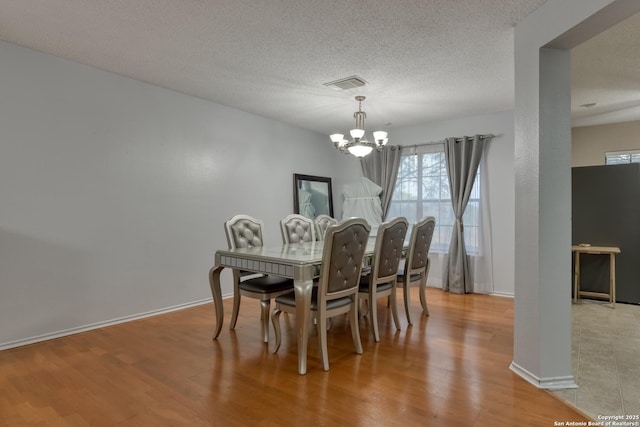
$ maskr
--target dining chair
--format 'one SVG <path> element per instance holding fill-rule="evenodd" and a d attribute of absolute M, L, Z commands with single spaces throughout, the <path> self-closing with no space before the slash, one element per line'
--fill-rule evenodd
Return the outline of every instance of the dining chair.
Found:
<path fill-rule="evenodd" d="M 397 287 L 402 288 L 404 295 L 404 306 L 408 324 L 412 324 L 410 312 L 410 287 L 419 286 L 419 292 L 420 300 L 423 311 L 423 315 L 428 316 L 429 314 L 426 298 L 426 284 L 430 266 L 430 261 L 428 256 L 435 226 L 435 218 L 431 216 L 424 218 L 413 225 L 410 238 L 408 251 L 404 266 L 399 269 L 398 274 Z"/>
<path fill-rule="evenodd" d="M 397 311 L 396 295 L 395 291 L 399 264 L 403 254 L 404 241 L 408 227 L 408 220 L 403 217 L 396 217 L 379 225 L 374 248 L 374 256 L 370 274 L 361 276 L 359 288 L 359 297 L 367 300 L 367 313 L 370 318 L 371 327 L 375 342 L 380 341 L 377 317 L 377 299 L 388 296 L 396 329 L 400 329 Z"/>
<path fill-rule="evenodd" d="M 316 240 L 315 227 L 313 220 L 304 216 L 297 214 L 290 214 L 280 221 L 283 243 L 286 244 L 293 243 L 310 242 Z"/>
<path fill-rule="evenodd" d="M 241 296 L 249 297 L 260 300 L 261 310 L 261 323 L 263 340 L 266 344 L 269 339 L 269 320 L 271 300 L 276 297 L 293 289 L 293 280 L 276 276 L 259 274 L 237 269 L 233 269 L 234 298 L 232 315 L 230 325 L 232 331 L 235 327 L 239 311 Z M 224 223 L 225 233 L 227 238 L 229 249 L 258 247 L 263 245 L 263 222 L 248 215 L 236 215 Z"/>
<path fill-rule="evenodd" d="M 318 241 L 324 240 L 325 233 L 328 226 L 337 224 L 338 220 L 326 214 L 319 214 L 314 220 L 316 231 L 316 237 Z"/>
<path fill-rule="evenodd" d="M 363 353 L 358 324 L 358 288 L 363 260 L 370 231 L 370 227 L 364 218 L 352 218 L 331 226 L 327 229 L 323 247 L 323 255 L 318 286 L 313 287 L 310 306 L 311 318 L 315 320 L 323 368 L 325 371 L 329 370 L 327 343 L 327 320 L 335 316 L 350 313 L 349 318 L 352 338 L 358 355 Z M 281 312 L 296 313 L 296 301 L 294 291 L 276 297 L 272 318 L 276 340 L 274 354 L 278 351 L 281 344 L 281 333 L 279 319 Z"/>

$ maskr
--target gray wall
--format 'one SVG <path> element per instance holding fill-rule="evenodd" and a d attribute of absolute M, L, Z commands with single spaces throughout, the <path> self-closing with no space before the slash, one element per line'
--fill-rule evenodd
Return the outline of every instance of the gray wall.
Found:
<path fill-rule="evenodd" d="M 0 321 L 0 349 L 172 308 L 178 308 L 209 299 L 208 273 L 216 248 L 226 247 L 222 223 L 236 213 L 246 213 L 265 220 L 267 242 L 280 242 L 278 220 L 293 210 L 293 173 L 300 173 L 333 177 L 336 214 L 340 218 L 342 185 L 360 178 L 360 165 L 355 158 L 338 153 L 325 135 L 321 135 L 23 48 L 0 42 Z M 223 292 L 230 294 L 230 274 L 223 277 Z"/>

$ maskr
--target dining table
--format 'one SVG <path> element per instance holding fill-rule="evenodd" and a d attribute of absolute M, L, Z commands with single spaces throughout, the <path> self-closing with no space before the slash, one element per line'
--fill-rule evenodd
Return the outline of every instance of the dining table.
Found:
<path fill-rule="evenodd" d="M 313 279 L 319 276 L 323 259 L 323 241 L 285 244 L 273 246 L 260 246 L 248 248 L 224 249 L 217 250 L 215 254 L 215 264 L 210 273 L 210 284 L 215 310 L 215 326 L 213 339 L 217 339 L 222 329 L 224 314 L 220 279 L 220 275 L 224 268 L 229 268 L 283 277 L 293 279 L 296 304 L 296 320 L 298 355 L 298 373 L 303 376 L 307 372 L 307 349 L 309 333 L 311 297 L 313 286 Z M 365 263 L 370 262 L 374 252 L 376 239 L 373 235 L 368 241 L 365 253 Z"/>

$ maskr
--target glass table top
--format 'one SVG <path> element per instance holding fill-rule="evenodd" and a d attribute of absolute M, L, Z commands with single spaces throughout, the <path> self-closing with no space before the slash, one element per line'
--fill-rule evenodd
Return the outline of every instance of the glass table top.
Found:
<path fill-rule="evenodd" d="M 221 250 L 216 251 L 216 255 L 221 256 L 241 257 L 245 259 L 261 260 L 266 261 L 285 261 L 292 264 L 314 264 L 322 262 L 324 242 L 322 241 L 286 244 L 278 246 L 267 246 Z M 365 255 L 374 253 L 375 237 L 368 239 Z"/>

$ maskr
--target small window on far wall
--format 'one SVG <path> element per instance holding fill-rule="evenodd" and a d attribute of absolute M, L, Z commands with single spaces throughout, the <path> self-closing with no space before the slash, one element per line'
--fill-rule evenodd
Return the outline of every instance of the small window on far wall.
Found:
<path fill-rule="evenodd" d="M 605 164 L 608 165 L 622 164 L 633 163 L 640 163 L 640 150 L 628 150 L 626 151 L 614 151 L 605 153 Z"/>

